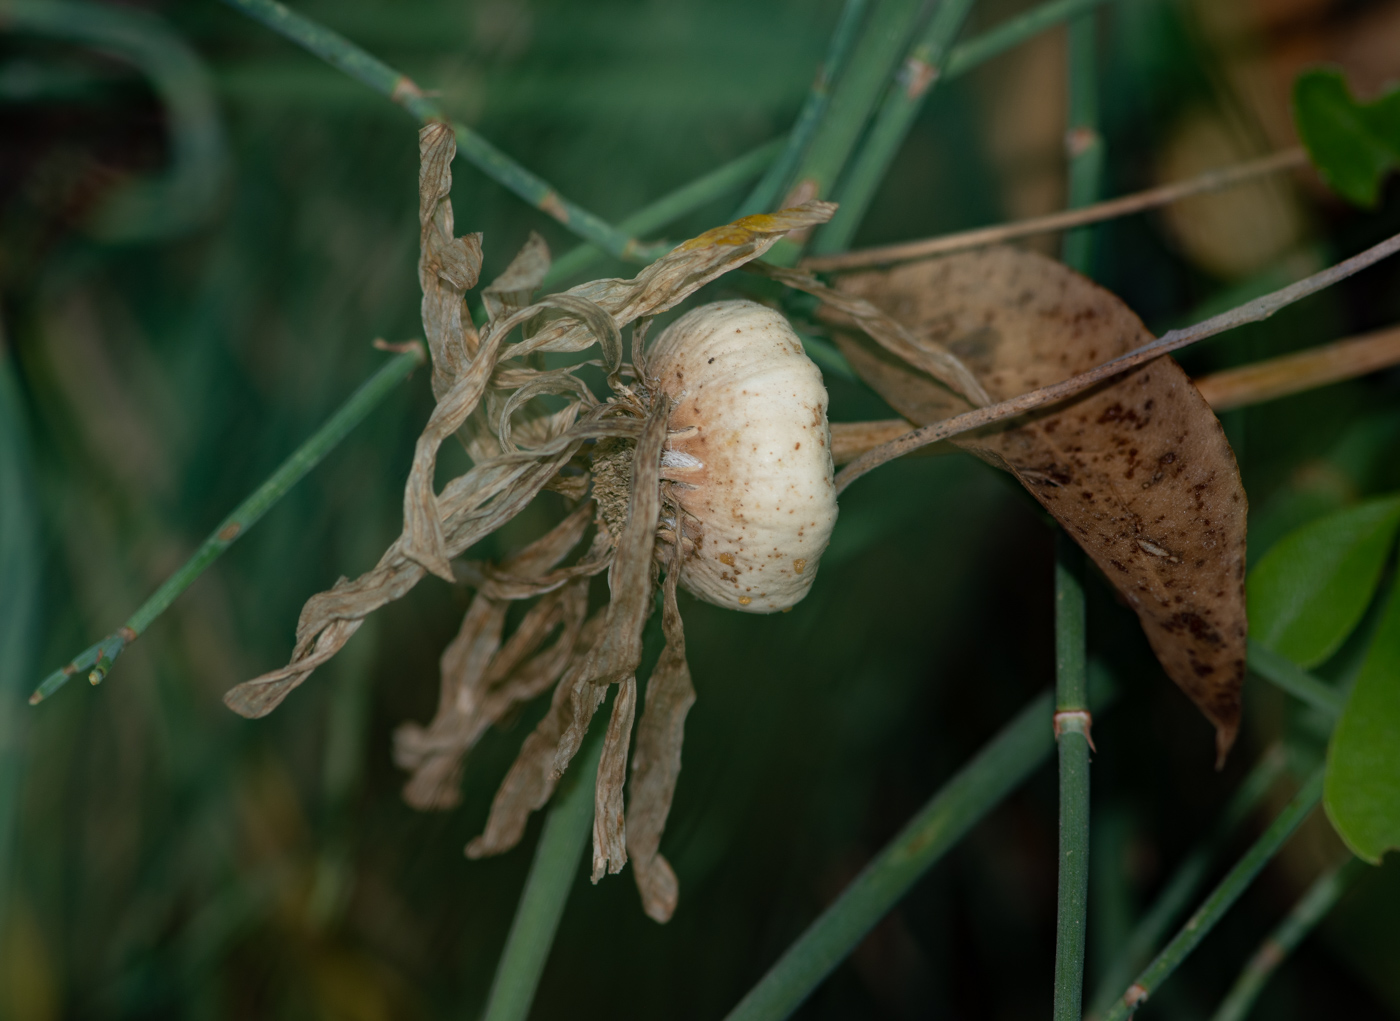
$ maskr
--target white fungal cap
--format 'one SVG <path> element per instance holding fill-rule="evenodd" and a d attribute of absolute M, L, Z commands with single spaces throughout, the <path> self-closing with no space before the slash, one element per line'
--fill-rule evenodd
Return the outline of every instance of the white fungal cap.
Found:
<path fill-rule="evenodd" d="M 675 481 L 674 494 L 685 515 L 686 538 L 696 542 L 695 554 L 684 561 L 679 582 L 700 599 L 745 612 L 767 613 L 787 609 L 807 595 L 837 516 L 825 388 L 821 376 L 783 315 L 762 305 L 743 300 L 712 303 L 692 310 L 663 332 L 648 354 L 648 370 L 675 404 L 661 476 Z"/>

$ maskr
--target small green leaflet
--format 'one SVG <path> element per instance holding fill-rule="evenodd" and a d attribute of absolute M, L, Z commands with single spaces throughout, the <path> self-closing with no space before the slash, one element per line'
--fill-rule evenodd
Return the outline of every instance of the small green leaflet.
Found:
<path fill-rule="evenodd" d="M 1302 72 L 1293 85 L 1293 108 L 1296 127 L 1310 158 L 1330 187 L 1348 201 L 1372 209 L 1377 203 L 1381 181 L 1388 172 L 1400 165 L 1400 88 L 1391 89 L 1373 102 L 1361 103 L 1352 96 L 1340 68 L 1322 67 Z"/>
<path fill-rule="evenodd" d="M 1371 600 L 1400 523 L 1400 495 L 1368 501 L 1328 515 L 1293 532 L 1277 543 L 1248 575 L 1247 592 L 1251 636 L 1266 647 L 1280 653 L 1306 669 L 1323 662 L 1337 650 L 1359 622 Z"/>
<path fill-rule="evenodd" d="M 1400 848 L 1400 582 L 1389 593 L 1388 603 L 1345 710 L 1333 734 L 1329 748 L 1324 793 L 1325 811 L 1338 833 L 1356 856 L 1377 865 L 1387 849 Z"/>

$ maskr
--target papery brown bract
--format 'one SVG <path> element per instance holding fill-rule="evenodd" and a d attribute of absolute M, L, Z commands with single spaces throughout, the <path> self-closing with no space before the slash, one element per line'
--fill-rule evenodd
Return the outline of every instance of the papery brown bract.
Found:
<path fill-rule="evenodd" d="M 1174 360 L 1166 355 L 1052 408 L 952 440 L 955 444 L 1012 473 L 1082 546 L 1133 607 L 1164 669 L 1216 727 L 1218 760 L 1223 761 L 1239 725 L 1247 632 L 1243 584 L 1247 502 L 1236 462 L 1217 418 Z M 995 248 L 842 277 L 840 291 L 869 301 L 906 326 L 919 342 L 946 348 L 966 362 L 996 401 L 1071 377 L 1153 339 L 1121 300 L 1056 261 L 1016 248 Z M 960 397 L 848 329 L 837 340 L 855 370 L 900 413 L 921 426 L 969 409 Z M 831 320 L 848 324 L 852 321 L 836 310 Z"/>

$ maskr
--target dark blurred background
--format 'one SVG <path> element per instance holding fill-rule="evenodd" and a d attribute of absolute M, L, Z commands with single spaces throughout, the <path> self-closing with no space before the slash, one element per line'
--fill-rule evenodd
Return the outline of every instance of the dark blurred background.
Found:
<path fill-rule="evenodd" d="M 129 4 L 187 43 L 198 61 L 152 49 L 183 99 L 178 112 L 151 87 L 149 74 L 95 43 L 0 17 L 0 969 L 0 1018 L 474 1018 L 483 1002 L 540 825 L 508 856 L 469 863 L 462 853 L 540 705 L 471 753 L 461 808 L 427 816 L 406 807 L 388 750 L 393 726 L 432 714 L 438 659 L 470 596 L 433 579 L 375 616 L 342 654 L 264 721 L 240 720 L 219 702 L 227 687 L 285 662 L 303 599 L 370 566 L 401 526 L 401 481 L 432 398 L 418 372 L 161 618 L 96 690 L 76 682 L 33 710 L 23 701 L 38 679 L 123 620 L 213 527 L 386 358 L 370 342 L 418 337 L 415 125 L 398 107 L 214 0 Z M 1052 528 L 1009 479 L 961 454 L 896 462 L 851 489 L 815 591 L 790 615 L 751 618 L 682 599 L 699 700 L 686 726 L 685 765 L 664 846 L 683 884 L 680 911 L 664 929 L 643 916 L 629 872 L 590 887 L 581 867 L 533 1016 L 718 1019 L 933 790 L 1052 678 Z M 614 221 L 787 129 L 822 57 L 838 3 L 510 0 L 320 0 L 296 4 L 441 94 L 443 106 L 583 205 Z M 1400 74 L 1400 2 L 1344 0 L 1119 0 L 1101 13 L 1106 193 L 1119 194 L 1292 144 L 1287 89 L 1298 67 L 1340 60 L 1363 96 Z M 802 1009 L 801 1018 L 1021 1018 L 1046 1014 L 1052 983 L 1057 793 L 1047 767 L 932 871 Z M 1248 689 L 1246 729 L 1225 771 L 1213 771 L 1211 729 L 1160 672 L 1131 613 L 1097 579 L 1090 584 L 1090 646 L 1121 692 L 1096 727 L 1089 988 L 1136 917 L 1267 748 L 1283 740 L 1296 762 L 1321 753 L 1318 724 L 1272 689 Z M 898 240 L 1045 212 L 1063 206 L 1064 37 L 1057 29 L 932 92 L 856 243 Z M 1159 330 L 1229 306 L 1400 230 L 1400 191 L 1392 185 L 1376 212 L 1349 211 L 1305 175 L 1251 185 L 1096 229 L 1095 275 Z M 1250 557 L 1316 514 L 1400 485 L 1400 376 L 1395 371 L 1224 416 L 1252 499 Z M 1257 1017 L 1400 1017 L 1400 868 L 1394 860 L 1366 880 L 1270 984 Z M 1205 1018 L 1248 954 L 1339 848 L 1319 812 L 1142 1017 Z M 1400 271 L 1385 264 L 1262 325 L 1230 333 L 1183 358 L 1195 374 L 1335 339 L 1400 318 Z M 459 160 L 454 195 L 459 230 L 484 230 L 488 280 L 537 229 L 558 255 L 576 243 L 559 226 Z M 830 378 L 833 420 L 890 417 L 882 401 L 857 383 Z M 742 188 L 664 232 L 676 240 L 731 218 Z M 556 512 L 550 495 L 479 553 L 511 549 Z M 968 36 L 1029 6 L 1018 0 L 976 4 Z M 1290 794 L 1286 780 L 1226 851 L 1233 857 Z"/>

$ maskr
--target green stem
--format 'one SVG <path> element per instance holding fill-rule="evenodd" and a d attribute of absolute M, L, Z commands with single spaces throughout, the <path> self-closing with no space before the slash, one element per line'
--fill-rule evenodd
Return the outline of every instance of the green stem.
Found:
<path fill-rule="evenodd" d="M 223 0 L 228 4 L 296 43 L 357 80 L 395 101 L 421 122 L 438 121 L 452 124 L 460 155 L 521 198 L 556 219 L 575 234 L 620 259 L 635 260 L 639 257 L 638 243 L 624 231 L 560 195 L 552 186 L 510 158 L 481 136 L 462 124 L 449 122 L 441 108 L 410 79 L 339 34 L 273 0 Z"/>
<path fill-rule="evenodd" d="M 1319 767 L 1294 798 L 1232 869 L 1168 944 L 1106 1014 L 1105 1021 L 1125 1021 L 1166 981 L 1220 920 L 1321 799 L 1325 767 Z"/>
<path fill-rule="evenodd" d="M 95 685 L 103 681 L 116 657 L 183 593 L 201 574 L 317 464 L 415 368 L 426 363 L 422 346 L 415 343 L 411 349 L 398 354 L 356 391 L 309 439 L 290 455 L 268 479 L 221 522 L 183 566 L 168 578 L 144 604 L 117 630 L 78 655 L 69 664 L 47 676 L 29 698 L 31 706 L 57 691 L 74 674 L 90 668 L 89 681 Z"/>
<path fill-rule="evenodd" d="M 919 878 L 961 840 L 963 836 L 1045 761 L 1055 745 L 1052 730 L 1053 697 L 1048 693 L 1034 700 L 977 753 L 975 757 L 941 788 L 899 833 L 785 952 L 728 1016 L 726 1021 L 776 1021 L 791 1014 L 853 949 Z"/>
<path fill-rule="evenodd" d="M 810 181 L 818 196 L 829 195 L 855 147 L 916 26 L 923 5 L 916 0 L 880 0 L 858 42 L 849 67 L 836 88 L 825 116 L 816 130 L 810 146 L 796 174 L 798 183 Z"/>
<path fill-rule="evenodd" d="M 495 975 L 481 1021 L 523 1021 L 528 1015 L 589 836 L 594 815 L 595 779 L 604 741 L 596 734 L 574 768 L 565 775 L 546 818 L 535 854 Z"/>
<path fill-rule="evenodd" d="M 895 81 L 888 90 L 878 115 L 837 195 L 840 208 L 834 217 L 817 235 L 812 250 L 818 254 L 842 251 L 849 245 L 891 163 L 903 144 L 929 90 L 941 76 L 941 67 L 954 38 L 960 30 L 973 0 L 941 0 L 924 33 L 909 53 Z"/>
<path fill-rule="evenodd" d="M 1106 0 L 1052 0 L 1018 16 L 975 38 L 954 48 L 949 54 L 943 69 L 942 78 L 947 81 L 966 73 L 1050 28 L 1110 1 Z"/>
<path fill-rule="evenodd" d="M 1289 658 L 1251 639 L 1248 643 L 1247 661 L 1250 670 L 1317 710 L 1334 719 L 1340 716 L 1346 704 L 1346 694 L 1293 663 Z"/>
<path fill-rule="evenodd" d="M 1260 804 L 1287 767 L 1287 758 L 1281 746 L 1274 746 L 1254 767 L 1231 799 L 1215 828 L 1205 839 L 1188 853 L 1107 967 L 1097 985 L 1088 1017 L 1099 1018 L 1111 1010 L 1119 994 L 1148 959 L 1205 881 L 1207 872 L 1219 851 Z"/>
<path fill-rule="evenodd" d="M 743 216 L 774 210 L 784 195 L 791 177 L 804 155 L 825 114 L 830 101 L 832 85 L 841 72 L 849 55 L 870 0 L 846 0 L 831 39 L 827 53 L 782 152 L 740 207 L 737 216 Z"/>
<path fill-rule="evenodd" d="M 1368 865 L 1351 856 L 1319 877 L 1280 924 L 1268 935 L 1246 965 L 1211 1021 L 1244 1021 L 1258 996 L 1275 970 L 1334 906 L 1345 892 L 1365 873 Z"/>
<path fill-rule="evenodd" d="M 1054 1007 L 1054 1021 L 1079 1021 L 1081 1010 L 1088 894 L 1090 821 L 1089 788 L 1090 722 L 1087 691 L 1086 615 L 1083 586 L 1084 558 L 1081 549 L 1062 531 L 1057 536 L 1055 580 L 1056 662 L 1057 682 L 1054 730 L 1058 747 L 1060 791 L 1058 899 Z"/>
<path fill-rule="evenodd" d="M 621 221 L 618 228 L 633 237 L 639 237 L 663 227 L 747 182 L 773 164 L 788 143 L 788 137 L 778 137 L 682 186 Z M 605 259 L 608 253 L 591 244 L 582 244 L 566 253 L 553 263 L 542 285 L 546 288 L 577 275 Z M 670 249 L 671 244 L 663 244 L 637 249 L 639 258 L 648 261 Z"/>

